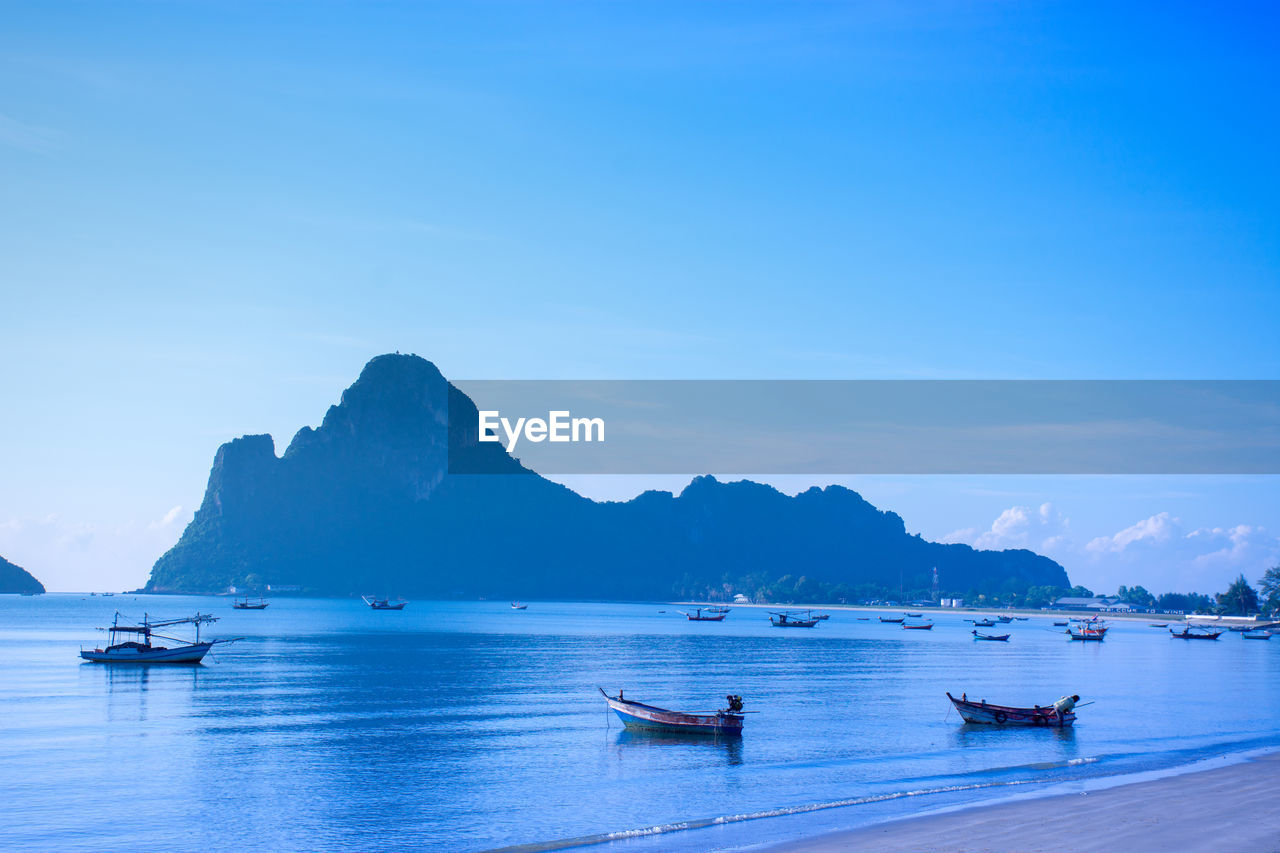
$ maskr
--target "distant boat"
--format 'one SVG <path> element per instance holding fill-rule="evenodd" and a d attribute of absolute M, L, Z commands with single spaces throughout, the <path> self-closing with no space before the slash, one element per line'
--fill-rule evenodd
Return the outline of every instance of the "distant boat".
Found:
<path fill-rule="evenodd" d="M 707 615 L 703 615 L 703 608 L 698 608 L 692 613 L 681 611 L 686 616 L 689 621 L 695 621 L 718 622 L 722 621 L 727 617 L 728 609 L 707 609 Z"/>
<path fill-rule="evenodd" d="M 1163 629 L 1168 627 L 1168 623 L 1149 623 L 1148 627 L 1155 628 Z"/>
<path fill-rule="evenodd" d="M 770 618 L 771 624 L 775 627 L 785 627 L 812 628 L 820 621 L 818 618 L 809 616 L 804 617 L 800 617 L 788 612 L 779 612 L 771 614 Z"/>
<path fill-rule="evenodd" d="M 905 613 L 904 616 L 912 618 L 922 618 L 924 613 Z"/>
<path fill-rule="evenodd" d="M 741 736 L 744 720 L 741 697 L 731 695 L 727 697 L 729 708 L 709 712 L 687 713 L 665 709 L 624 699 L 621 689 L 616 697 L 610 696 L 600 688 L 608 704 L 627 728 L 690 734 L 736 736 Z"/>
<path fill-rule="evenodd" d="M 528 605 L 515 602 L 511 602 L 511 608 L 515 610 L 523 610 L 527 609 Z"/>
<path fill-rule="evenodd" d="M 1068 633 L 1072 641 L 1087 641 L 1102 642 L 1105 638 L 1108 629 L 1105 627 L 1097 627 L 1082 626 L 1074 628 L 1068 628 Z"/>
<path fill-rule="evenodd" d="M 905 622 L 905 617 L 890 617 L 880 616 L 878 620 L 882 623 L 899 624 Z"/>
<path fill-rule="evenodd" d="M 952 696 L 948 691 L 947 695 L 966 723 L 1006 726 L 1070 727 L 1077 718 L 1072 710 L 1060 714 L 1053 705 L 1024 708 L 991 704 L 985 701 L 975 702 L 968 700 L 966 694 L 959 698 Z"/>
<path fill-rule="evenodd" d="M 1217 640 L 1223 632 L 1219 631 L 1214 632 L 1203 629 L 1194 630 L 1189 625 L 1180 632 L 1170 629 L 1171 637 L 1189 640 Z"/>
<path fill-rule="evenodd" d="M 362 599 L 374 610 L 403 610 L 407 603 L 407 601 L 400 599 L 392 601 L 387 598 L 374 598 L 367 596 L 362 596 Z"/>
<path fill-rule="evenodd" d="M 996 617 L 999 622 L 1007 624 L 1013 621 L 1013 617 L 1004 615 L 1000 615 Z"/>
<path fill-rule="evenodd" d="M 902 629 L 913 630 L 931 630 L 933 626 L 933 622 L 929 622 L 914 624 L 904 622 L 902 625 Z"/>
<path fill-rule="evenodd" d="M 164 620 L 151 620 L 145 615 L 141 625 L 121 625 L 118 611 L 111 626 L 99 629 L 108 632 L 108 643 L 104 648 L 82 649 L 80 655 L 83 660 L 102 663 L 157 664 L 172 663 L 198 664 L 216 642 L 229 642 L 230 640 L 200 641 L 200 625 L 218 621 L 216 616 L 198 613 L 192 617 Z M 156 633 L 156 629 L 164 629 L 185 624 L 195 625 L 195 640 L 190 642 Z M 152 644 L 152 638 L 173 641 L 181 645 L 170 647 Z M 122 636 L 140 638 L 120 640 Z"/>
<path fill-rule="evenodd" d="M 1054 621 L 1053 624 L 1056 627 L 1065 627 L 1069 625 L 1068 621 Z"/>
<path fill-rule="evenodd" d="M 981 620 L 965 620 L 971 622 L 976 627 L 993 627 L 996 623 L 990 619 L 983 619 Z"/>
<path fill-rule="evenodd" d="M 971 631 L 976 641 L 977 640 L 988 641 L 997 641 L 1006 642 L 1010 639 L 1010 634 L 998 635 L 992 635 L 980 633 L 976 630 Z"/>
<path fill-rule="evenodd" d="M 266 602 L 264 598 L 260 597 L 257 602 L 251 602 L 247 595 L 242 599 L 236 600 L 233 604 L 233 609 L 242 610 L 261 610 L 265 609 L 269 606 L 269 602 Z"/>
<path fill-rule="evenodd" d="M 1272 638 L 1272 633 L 1265 631 L 1259 631 L 1257 632 L 1247 632 L 1242 634 L 1242 639 L 1255 640 L 1268 640 Z"/>

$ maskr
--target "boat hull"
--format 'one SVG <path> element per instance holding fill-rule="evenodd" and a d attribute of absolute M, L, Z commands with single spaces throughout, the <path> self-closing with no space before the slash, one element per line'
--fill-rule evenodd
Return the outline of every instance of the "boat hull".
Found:
<path fill-rule="evenodd" d="M 81 650 L 80 655 L 83 660 L 96 663 L 127 664 L 189 664 L 200 663 L 214 643 L 195 644 L 173 648 L 144 650 L 131 649 L 111 650 Z"/>
<path fill-rule="evenodd" d="M 606 696 L 606 702 L 628 729 L 688 734 L 741 737 L 744 717 L 723 712 L 711 715 L 686 714 Z"/>
<path fill-rule="evenodd" d="M 969 701 L 965 699 L 953 697 L 948 691 L 947 695 L 966 723 L 970 724 L 999 726 L 1064 728 L 1072 725 L 1077 717 L 1071 712 L 1059 715 L 1053 707 L 1035 708 L 1021 708 Z"/>

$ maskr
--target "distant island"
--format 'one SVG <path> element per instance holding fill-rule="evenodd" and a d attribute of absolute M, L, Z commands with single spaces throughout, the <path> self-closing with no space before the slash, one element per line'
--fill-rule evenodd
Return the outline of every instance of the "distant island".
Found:
<path fill-rule="evenodd" d="M 24 569 L 0 557 L 0 594 L 40 594 L 46 591 L 42 583 Z"/>
<path fill-rule="evenodd" d="M 929 595 L 935 567 L 943 593 L 1021 597 L 1030 589 L 1067 590 L 1071 585 L 1061 564 L 1027 550 L 979 551 L 965 545 L 933 543 L 908 533 L 899 515 L 877 509 L 852 490 L 838 486 L 814 487 L 791 498 L 768 485 L 696 477 L 679 495 L 651 490 L 627 502 L 594 502 L 525 468 L 496 444 L 477 442 L 475 404 L 424 358 L 397 354 L 373 358 L 316 429 L 302 428 L 279 458 L 270 435 L 248 435 L 218 448 L 202 504 L 180 541 L 154 564 L 146 591 L 199 593 L 285 585 L 323 596 L 375 591 L 410 596 L 641 600 L 732 597 L 736 593 L 773 601 L 851 598 L 882 593 L 909 598 Z M 449 449 L 468 456 L 468 469 L 495 473 L 459 475 L 447 473 Z"/>

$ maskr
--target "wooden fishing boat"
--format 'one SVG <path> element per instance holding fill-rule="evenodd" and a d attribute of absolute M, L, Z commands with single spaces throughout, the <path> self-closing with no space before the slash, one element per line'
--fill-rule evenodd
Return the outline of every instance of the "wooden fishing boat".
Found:
<path fill-rule="evenodd" d="M 1080 628 L 1069 628 L 1068 633 L 1072 641 L 1085 641 L 1100 642 L 1104 641 L 1107 628 L 1096 628 L 1082 627 Z"/>
<path fill-rule="evenodd" d="M 1164 629 L 1168 627 L 1168 623 L 1149 623 L 1148 627 L 1155 628 Z"/>
<path fill-rule="evenodd" d="M 988 619 L 984 619 L 980 620 L 965 620 L 971 622 L 976 627 L 994 627 L 996 623 L 992 620 Z"/>
<path fill-rule="evenodd" d="M 974 629 L 972 632 L 975 640 L 1008 642 L 1010 634 L 998 635 L 994 635 L 984 634 Z"/>
<path fill-rule="evenodd" d="M 515 610 L 526 610 L 529 605 L 516 602 L 511 602 L 511 608 Z"/>
<path fill-rule="evenodd" d="M 705 616 L 702 608 L 698 608 L 692 613 L 682 611 L 689 621 L 718 622 L 722 621 L 727 617 L 728 609 L 708 609 Z"/>
<path fill-rule="evenodd" d="M 731 695 L 726 698 L 730 707 L 710 712 L 683 713 L 624 699 L 620 689 L 618 696 L 610 696 L 600 688 L 609 706 L 617 715 L 628 729 L 634 729 L 704 735 L 741 736 L 744 722 L 741 697 Z"/>
<path fill-rule="evenodd" d="M 911 618 L 923 618 L 923 613 L 905 613 L 904 616 Z"/>
<path fill-rule="evenodd" d="M 393 601 L 386 598 L 377 598 L 366 596 L 361 597 L 372 610 L 403 610 L 407 603 L 407 601 L 400 599 Z"/>
<path fill-rule="evenodd" d="M 1265 631 L 1259 631 L 1257 632 L 1247 632 L 1242 634 L 1242 639 L 1255 640 L 1268 640 L 1272 638 L 1272 633 Z"/>
<path fill-rule="evenodd" d="M 1223 631 L 1193 630 L 1189 625 L 1180 632 L 1170 629 L 1171 637 L 1189 640 L 1217 640 Z"/>
<path fill-rule="evenodd" d="M 1053 624 L 1056 627 L 1065 627 L 1069 625 L 1068 621 L 1054 621 Z"/>
<path fill-rule="evenodd" d="M 264 598 L 260 597 L 256 602 L 250 601 L 247 595 L 243 598 L 233 602 L 233 609 L 242 610 L 264 610 L 269 606 L 269 602 L 266 602 Z"/>
<path fill-rule="evenodd" d="M 1013 622 L 1013 617 L 1004 615 L 1000 615 L 995 618 L 1001 623 L 1007 624 Z"/>
<path fill-rule="evenodd" d="M 947 696 L 966 723 L 1005 726 L 1070 727 L 1077 718 L 1072 710 L 1060 714 L 1053 705 L 1024 708 L 992 704 L 985 701 L 975 702 L 967 699 L 967 695 L 957 698 L 947 692 Z"/>
<path fill-rule="evenodd" d="M 900 624 L 904 622 L 904 617 L 889 617 L 881 616 L 878 620 L 882 623 Z"/>
<path fill-rule="evenodd" d="M 119 623 L 120 615 L 117 611 L 111 626 L 98 629 L 108 632 L 108 644 L 104 647 L 80 650 L 82 660 L 99 663 L 158 664 L 198 664 L 216 642 L 231 642 L 230 640 L 200 641 L 200 625 L 218 621 L 216 616 L 198 613 L 192 617 L 163 620 L 151 620 L 146 614 L 141 625 L 127 625 Z M 193 642 L 159 634 L 156 629 L 164 629 L 185 624 L 195 625 L 195 638 Z M 172 641 L 180 644 L 172 647 L 152 644 L 153 638 Z M 139 639 L 120 639 L 123 637 L 136 637 Z"/>
<path fill-rule="evenodd" d="M 814 627 L 820 621 L 818 618 L 810 616 L 800 617 L 788 612 L 781 612 L 770 615 L 771 624 L 775 627 L 787 627 L 810 628 Z"/>
<path fill-rule="evenodd" d="M 932 622 L 918 623 L 915 624 L 904 622 L 901 628 L 908 630 L 930 630 L 934 627 Z"/>

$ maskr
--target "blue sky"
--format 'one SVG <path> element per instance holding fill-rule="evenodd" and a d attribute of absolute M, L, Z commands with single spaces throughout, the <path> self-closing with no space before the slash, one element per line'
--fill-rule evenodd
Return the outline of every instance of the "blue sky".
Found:
<path fill-rule="evenodd" d="M 1276 13 L 1266 5 L 1116 4 L 133 3 L 8 4 L 0 37 L 0 383 L 8 416 L 0 419 L 0 552 L 60 588 L 137 586 L 198 504 L 216 445 L 241 433 L 272 432 L 280 449 L 299 426 L 315 423 L 374 353 L 417 351 L 457 378 L 1273 378 L 1280 374 L 1280 259 Z M 1280 558 L 1275 479 L 1104 480 L 867 478 L 850 483 L 927 535 L 998 545 L 1009 542 L 1007 511 L 1025 507 L 1022 538 L 1034 548 L 1059 535 L 1039 509 L 1049 502 L 1071 527 L 1071 549 L 1045 548 L 1087 584 L 1208 585 Z M 636 490 L 639 482 L 578 484 L 601 496 Z M 1118 549 L 1098 544 L 1140 524 Z"/>

